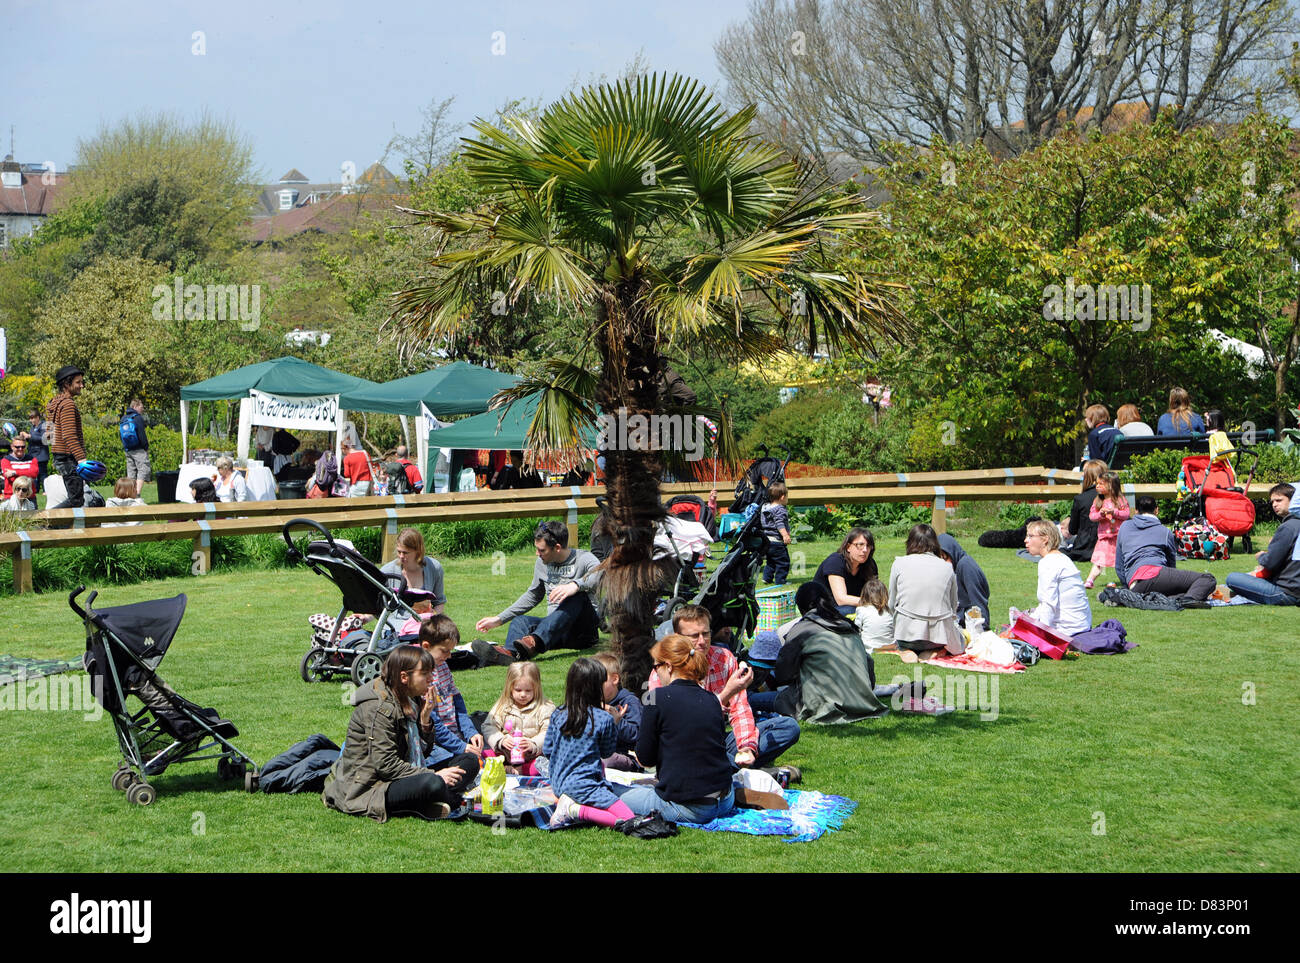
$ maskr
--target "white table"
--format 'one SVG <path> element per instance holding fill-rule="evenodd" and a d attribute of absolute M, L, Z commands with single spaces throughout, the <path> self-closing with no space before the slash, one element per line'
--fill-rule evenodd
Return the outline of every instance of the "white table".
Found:
<path fill-rule="evenodd" d="M 275 480 L 270 470 L 263 465 L 251 467 L 244 472 L 250 501 L 276 500 Z M 177 502 L 193 503 L 194 499 L 190 490 L 190 483 L 199 478 L 215 479 L 217 475 L 216 466 L 189 463 L 179 466 L 176 493 Z"/>

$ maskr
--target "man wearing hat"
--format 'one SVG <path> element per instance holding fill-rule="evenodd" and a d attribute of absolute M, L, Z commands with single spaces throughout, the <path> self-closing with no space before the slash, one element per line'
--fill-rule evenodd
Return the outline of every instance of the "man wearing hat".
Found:
<path fill-rule="evenodd" d="M 84 372 L 73 364 L 59 368 L 55 376 L 57 394 L 46 407 L 46 418 L 54 427 L 54 439 L 50 446 L 54 469 L 62 477 L 67 493 L 67 500 L 58 507 L 82 507 L 84 503 L 84 481 L 76 471 L 78 462 L 86 458 L 81 419 L 75 399 L 85 388 Z"/>

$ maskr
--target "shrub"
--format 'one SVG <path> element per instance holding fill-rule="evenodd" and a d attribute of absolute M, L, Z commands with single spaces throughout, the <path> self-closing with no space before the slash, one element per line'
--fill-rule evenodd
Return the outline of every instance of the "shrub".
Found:
<path fill-rule="evenodd" d="M 879 424 L 873 418 L 873 409 L 858 398 L 843 398 L 838 405 L 826 412 L 818 421 L 808 460 L 815 465 L 866 472 L 907 470 L 908 466 L 908 441 L 910 429 L 906 415 L 898 410 L 887 411 L 879 416 Z"/>
<path fill-rule="evenodd" d="M 760 446 L 766 446 L 772 455 L 784 458 L 788 449 L 791 461 L 810 462 L 813 446 L 823 432 L 825 419 L 844 405 L 845 395 L 828 392 L 800 392 L 787 404 L 781 405 L 758 418 L 754 427 L 741 441 L 741 450 L 746 458 L 754 458 Z"/>
<path fill-rule="evenodd" d="M 1036 517 L 1058 522 L 1069 515 L 1072 505 L 1072 500 L 1061 500 L 1043 504 L 1012 502 L 1004 503 L 999 510 L 997 518 L 998 527 L 1005 529 L 1017 529 L 1029 519 Z"/>
<path fill-rule="evenodd" d="M 88 456 L 103 461 L 107 468 L 106 479 L 114 480 L 126 475 L 125 455 L 115 422 L 111 427 L 91 423 L 83 413 L 83 432 Z M 180 433 L 165 427 L 150 425 L 147 429 L 153 471 L 174 470 L 180 463 L 182 454 Z M 189 447 L 191 451 L 198 448 L 211 448 L 225 451 L 234 447 L 230 440 L 190 434 Z"/>

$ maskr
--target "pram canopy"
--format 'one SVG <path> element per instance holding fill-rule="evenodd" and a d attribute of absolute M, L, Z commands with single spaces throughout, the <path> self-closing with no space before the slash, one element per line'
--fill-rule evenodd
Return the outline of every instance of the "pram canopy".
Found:
<path fill-rule="evenodd" d="M 99 628 L 108 630 L 134 654 L 153 667 L 166 653 L 177 631 L 187 606 L 187 596 L 182 593 L 172 598 L 155 600 L 103 608 L 89 608 L 88 615 Z"/>

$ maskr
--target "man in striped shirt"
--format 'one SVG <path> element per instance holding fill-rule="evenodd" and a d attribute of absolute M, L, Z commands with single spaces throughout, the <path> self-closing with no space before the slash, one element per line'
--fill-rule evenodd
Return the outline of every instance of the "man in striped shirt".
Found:
<path fill-rule="evenodd" d="M 724 699 L 732 731 L 726 738 L 727 751 L 738 767 L 767 767 L 799 738 L 800 728 L 793 718 L 775 713 L 760 713 L 756 720 L 745 690 L 752 679 L 752 671 L 747 665 L 741 668 L 734 654 L 724 647 L 711 645 L 711 614 L 702 606 L 686 605 L 675 611 L 673 619 L 674 631 L 690 639 L 695 647 L 707 657 L 709 668 L 708 674 L 702 685 L 706 690 Z M 660 684 L 657 673 L 651 673 L 648 687 L 654 691 Z"/>
<path fill-rule="evenodd" d="M 67 493 L 67 500 L 56 507 L 82 507 L 84 503 L 84 481 L 76 472 L 78 462 L 86 458 L 81 419 L 75 399 L 85 388 L 84 372 L 76 366 L 69 365 L 59 369 L 55 376 L 58 392 L 46 407 L 46 419 L 54 425 L 54 438 L 51 448 L 51 459 L 55 469 L 61 476 Z"/>

